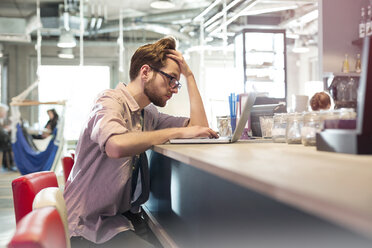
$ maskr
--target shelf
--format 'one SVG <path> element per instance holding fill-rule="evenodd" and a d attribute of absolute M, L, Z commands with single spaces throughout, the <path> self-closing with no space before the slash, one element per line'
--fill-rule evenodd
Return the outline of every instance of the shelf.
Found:
<path fill-rule="evenodd" d="M 262 67 L 258 66 L 257 67 L 255 66 L 246 66 L 246 70 L 262 70 L 277 71 L 282 71 L 284 70 L 282 66 L 282 68 L 271 66 L 263 66 L 265 67 L 261 66 Z"/>
<path fill-rule="evenodd" d="M 269 50 L 251 50 L 246 52 L 247 53 L 271 53 L 276 54 L 277 52 Z"/>
<path fill-rule="evenodd" d="M 246 68 L 249 69 L 275 69 L 275 67 L 273 66 L 266 65 L 268 66 L 260 65 L 247 65 Z"/>
<path fill-rule="evenodd" d="M 323 74 L 323 78 L 336 77 L 360 77 L 360 73 L 352 72 L 348 73 L 336 72 L 326 72 Z"/>
<path fill-rule="evenodd" d="M 254 84 L 256 88 L 263 92 L 268 92 L 268 97 L 271 98 L 278 95 L 286 97 L 286 64 L 285 66 L 286 59 L 285 46 L 286 48 L 285 30 L 271 29 L 260 30 L 252 29 L 245 29 L 241 31 L 243 35 L 238 35 L 235 39 L 237 47 L 235 52 L 237 67 L 242 68 L 244 79 L 244 90 L 249 90 L 250 85 Z M 255 40 L 261 41 L 256 44 Z"/>
<path fill-rule="evenodd" d="M 362 46 L 363 44 L 364 38 L 359 38 L 357 39 L 352 41 L 352 44 L 358 46 Z"/>
<path fill-rule="evenodd" d="M 269 78 L 262 78 L 256 77 L 258 78 L 253 78 L 247 77 L 247 80 L 245 81 L 250 82 L 273 82 L 275 81 Z"/>

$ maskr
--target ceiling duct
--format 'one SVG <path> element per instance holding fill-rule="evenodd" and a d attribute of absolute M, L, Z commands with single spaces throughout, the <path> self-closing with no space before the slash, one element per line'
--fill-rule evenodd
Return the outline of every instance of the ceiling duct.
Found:
<path fill-rule="evenodd" d="M 191 36 L 190 36 L 172 28 L 164 26 L 165 25 L 151 24 L 145 24 L 147 23 L 140 24 L 136 23 L 132 23 L 124 26 L 123 29 L 124 32 L 132 31 L 136 31 L 143 30 L 158 33 L 164 35 L 171 35 L 178 39 L 189 41 L 191 40 Z M 107 33 L 118 32 L 119 30 L 118 26 L 114 24 L 112 25 L 108 25 L 101 29 L 97 31 L 97 34 L 102 34 Z"/>
<path fill-rule="evenodd" d="M 25 19 L 21 18 L 12 18 L 0 17 L 0 41 L 11 42 L 31 42 L 31 38 L 29 34 L 26 33 L 26 26 L 27 24 Z"/>

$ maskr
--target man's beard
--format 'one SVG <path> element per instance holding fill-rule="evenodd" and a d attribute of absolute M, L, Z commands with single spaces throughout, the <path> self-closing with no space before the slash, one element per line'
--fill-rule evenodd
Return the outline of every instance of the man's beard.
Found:
<path fill-rule="evenodd" d="M 145 83 L 144 92 L 145 94 L 153 104 L 160 107 L 164 107 L 166 105 L 166 101 L 163 100 L 161 95 L 158 92 L 156 88 L 154 83 L 155 77 L 153 77 L 146 85 Z"/>

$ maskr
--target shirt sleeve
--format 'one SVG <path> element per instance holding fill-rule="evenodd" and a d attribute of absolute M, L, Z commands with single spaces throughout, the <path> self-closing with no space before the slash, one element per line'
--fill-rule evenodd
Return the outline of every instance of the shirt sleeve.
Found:
<path fill-rule="evenodd" d="M 109 92 L 105 92 L 100 96 L 99 96 L 93 108 L 91 115 L 90 123 L 91 127 L 91 140 L 99 145 L 101 151 L 105 153 L 105 145 L 107 141 L 112 135 L 123 134 L 128 132 L 128 120 L 125 120 L 123 111 L 123 104 L 117 99 Z"/>
<path fill-rule="evenodd" d="M 187 126 L 189 122 L 189 118 L 185 117 L 178 117 L 166 114 L 159 112 L 155 106 L 151 104 L 146 109 L 153 119 L 152 122 L 154 131 L 155 130 L 176 127 L 183 127 Z"/>

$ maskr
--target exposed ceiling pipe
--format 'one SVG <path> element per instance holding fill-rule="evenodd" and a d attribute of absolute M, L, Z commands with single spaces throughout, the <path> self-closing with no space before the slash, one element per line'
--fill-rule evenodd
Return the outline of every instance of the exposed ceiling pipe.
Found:
<path fill-rule="evenodd" d="M 289 28 L 292 24 L 296 24 L 297 20 L 299 23 L 304 21 L 298 21 L 298 20 L 304 19 L 305 21 L 310 19 L 306 18 L 306 16 L 310 14 L 310 15 L 314 15 L 309 13 L 314 13 L 314 11 L 318 12 L 318 8 L 317 4 L 306 8 L 305 9 L 303 12 L 299 13 L 298 13 L 294 16 L 290 18 L 285 20 L 279 24 L 279 26 L 285 28 Z M 311 21 L 314 20 L 313 18 Z M 316 15 L 317 17 L 317 14 Z"/>
<path fill-rule="evenodd" d="M 41 40 L 42 40 L 40 28 L 42 28 L 39 26 L 37 30 L 37 43 L 36 47 L 37 55 L 37 70 L 36 72 L 37 80 L 39 80 L 40 73 L 41 61 Z M 36 9 L 37 17 L 37 22 L 40 23 L 41 23 L 40 16 L 40 0 L 37 0 L 37 11 Z"/>
<path fill-rule="evenodd" d="M 189 9 L 191 10 L 186 10 L 176 11 L 165 13 L 157 14 L 153 14 L 139 17 L 131 18 L 129 19 L 133 19 L 137 22 L 163 22 L 161 21 L 173 22 L 176 20 L 188 19 L 192 19 L 198 12 L 199 14 L 200 9 Z"/>
<path fill-rule="evenodd" d="M 298 5 L 294 4 L 290 5 L 277 5 L 279 6 L 274 5 L 269 7 L 265 7 L 257 8 L 250 10 L 243 14 L 245 16 L 251 16 L 263 14 L 275 12 L 289 10 L 295 9 L 299 7 Z"/>
<path fill-rule="evenodd" d="M 119 46 L 119 70 L 120 72 L 124 72 L 124 44 L 123 27 L 123 17 L 122 10 L 120 10 L 119 17 L 119 36 L 118 40 Z"/>
<path fill-rule="evenodd" d="M 80 61 L 80 66 L 83 66 L 84 64 L 84 22 L 83 24 L 84 18 L 84 0 L 80 0 L 80 7 L 79 11 L 80 17 L 80 34 L 79 38 L 80 44 L 79 43 Z"/>
<path fill-rule="evenodd" d="M 128 25 L 123 27 L 123 31 L 133 31 L 144 30 L 153 32 L 165 35 L 171 35 L 179 39 L 187 41 L 191 41 L 191 36 L 190 36 L 172 28 L 166 27 L 161 25 L 153 24 L 144 24 L 132 23 L 132 25 Z M 118 32 L 120 31 L 117 25 L 107 25 L 107 26 L 99 30 L 97 30 L 97 34 L 102 34 L 107 33 Z"/>
<path fill-rule="evenodd" d="M 224 23 L 223 23 L 218 27 L 212 31 L 211 30 L 210 35 L 214 35 L 221 30 L 226 26 L 226 27 L 234 21 L 241 16 L 247 11 L 256 5 L 259 1 L 260 0 L 252 0 L 241 10 L 238 13 L 234 14 L 233 15 L 233 16 Z"/>
<path fill-rule="evenodd" d="M 307 4 L 318 3 L 319 0 L 263 0 L 260 2 L 265 3 L 274 3 L 291 4 L 295 3 L 300 4 Z"/>
<path fill-rule="evenodd" d="M 219 12 L 215 15 L 209 19 L 205 22 L 205 27 L 207 27 L 223 16 L 224 11 L 226 11 L 226 12 L 236 5 L 238 3 L 242 1 L 240 0 L 235 0 L 231 2 L 227 5 L 226 10 L 224 10 L 220 12 Z"/>
<path fill-rule="evenodd" d="M 214 2 L 197 16 L 192 20 L 195 22 L 200 22 L 203 18 L 204 20 L 204 16 L 211 10 L 216 6 L 221 3 L 221 0 L 215 0 Z"/>
<path fill-rule="evenodd" d="M 64 0 L 64 11 L 63 15 L 64 19 L 64 28 L 67 32 L 68 31 L 70 30 L 69 23 L 69 16 L 68 7 L 67 0 Z"/>

